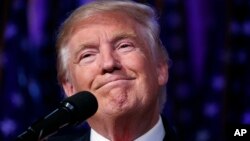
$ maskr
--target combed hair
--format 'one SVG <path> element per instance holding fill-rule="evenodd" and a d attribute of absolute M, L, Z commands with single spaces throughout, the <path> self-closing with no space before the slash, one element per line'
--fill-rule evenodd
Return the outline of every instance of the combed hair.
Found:
<path fill-rule="evenodd" d="M 114 12 L 118 11 L 126 14 L 137 22 L 144 27 L 147 35 L 148 39 L 147 41 L 151 49 L 150 49 L 153 55 L 154 59 L 158 60 L 160 59 L 169 62 L 168 54 L 164 46 L 163 46 L 159 37 L 159 25 L 157 21 L 157 17 L 154 9 L 149 6 L 131 1 L 120 1 L 108 0 L 110 1 L 104 0 L 106 1 L 96 1 L 80 7 L 75 10 L 71 14 L 60 27 L 58 35 L 56 44 L 57 54 L 57 62 L 58 80 L 61 84 L 69 79 L 69 75 L 67 70 L 67 66 L 69 55 L 67 49 L 67 45 L 68 41 L 76 29 L 75 25 L 80 22 L 81 22 L 94 15 L 103 13 L 104 12 Z"/>

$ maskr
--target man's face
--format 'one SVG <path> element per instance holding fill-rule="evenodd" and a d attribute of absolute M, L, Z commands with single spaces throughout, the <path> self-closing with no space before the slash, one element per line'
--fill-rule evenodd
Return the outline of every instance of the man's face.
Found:
<path fill-rule="evenodd" d="M 160 86 L 166 85 L 167 77 L 167 70 L 153 60 L 151 51 L 150 50 L 142 26 L 137 23 L 126 15 L 117 12 L 115 13 L 108 13 L 96 15 L 82 22 L 69 41 L 67 46 L 69 49 L 68 71 L 70 76 L 69 80 L 63 84 L 64 89 L 67 95 L 69 96 L 79 91 L 83 91 L 84 90 L 92 92 L 97 98 L 99 107 L 95 116 L 118 116 L 129 113 L 134 114 L 140 111 L 148 112 L 151 111 L 157 111 L 159 107 L 158 99 Z"/>

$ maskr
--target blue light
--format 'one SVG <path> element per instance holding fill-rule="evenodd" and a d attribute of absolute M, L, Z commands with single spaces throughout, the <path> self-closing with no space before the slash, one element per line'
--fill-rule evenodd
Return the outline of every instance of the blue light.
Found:
<path fill-rule="evenodd" d="M 12 135 L 15 131 L 17 126 L 14 120 L 10 119 L 11 118 L 7 118 L 3 120 L 0 122 L 0 129 L 4 136 L 6 137 Z"/>
<path fill-rule="evenodd" d="M 5 40 L 9 40 L 10 39 L 14 37 L 12 36 L 15 36 L 17 32 L 17 27 L 12 23 L 8 23 L 5 29 L 5 31 L 4 36 Z"/>
<path fill-rule="evenodd" d="M 246 35 L 250 36 L 250 21 L 245 21 L 247 22 L 243 23 L 243 31 L 245 34 Z"/>
<path fill-rule="evenodd" d="M 225 80 L 224 76 L 220 75 L 217 75 L 213 77 L 212 82 L 212 86 L 213 90 L 218 91 L 222 91 L 225 87 Z"/>
<path fill-rule="evenodd" d="M 34 101 L 34 102 L 38 102 L 42 99 L 40 98 L 41 96 L 40 94 L 40 90 L 39 86 L 36 81 L 32 80 L 32 82 L 31 80 L 28 86 L 29 93 L 30 95 Z"/>
<path fill-rule="evenodd" d="M 204 109 L 204 113 L 206 117 L 212 118 L 216 117 L 217 114 L 218 116 L 219 111 L 219 107 L 217 103 L 213 102 L 205 104 Z"/>
<path fill-rule="evenodd" d="M 24 103 L 23 98 L 21 95 L 22 94 L 16 93 L 12 93 L 11 97 L 10 97 L 12 105 L 15 107 L 20 108 L 22 107 Z"/>
<path fill-rule="evenodd" d="M 243 124 L 250 124 L 250 112 L 246 112 L 245 114 L 244 112 L 243 119 L 242 120 Z"/>
<path fill-rule="evenodd" d="M 27 79 L 25 75 L 23 70 L 22 69 L 18 71 L 18 81 L 19 85 L 23 87 L 27 85 Z"/>

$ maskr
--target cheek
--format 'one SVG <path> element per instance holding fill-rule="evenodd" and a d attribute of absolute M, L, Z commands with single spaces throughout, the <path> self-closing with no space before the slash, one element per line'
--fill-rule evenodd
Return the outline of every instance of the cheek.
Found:
<path fill-rule="evenodd" d="M 152 61 L 148 56 L 144 55 L 140 55 L 136 54 L 138 55 L 132 55 L 128 57 L 127 56 L 124 62 L 124 66 L 125 66 L 130 69 L 139 74 L 143 74 L 147 76 L 151 76 L 155 74 L 156 71 L 156 67 Z"/>
<path fill-rule="evenodd" d="M 136 82 L 139 89 L 145 89 L 147 92 L 149 88 L 154 87 L 158 82 L 156 70 L 156 66 L 155 65 L 151 60 L 149 57 L 148 59 L 146 55 L 137 54 L 132 56 L 132 55 L 126 59 L 124 59 L 125 61 L 123 62 L 125 70 L 126 69 L 137 77 L 137 81 Z"/>
<path fill-rule="evenodd" d="M 82 90 L 86 90 L 90 91 L 90 88 L 91 84 L 95 77 L 97 68 L 93 68 L 92 66 L 86 67 L 80 66 L 82 67 L 78 66 L 74 68 L 73 77 L 72 75 L 73 80 L 72 80 L 76 90 L 78 91 Z"/>

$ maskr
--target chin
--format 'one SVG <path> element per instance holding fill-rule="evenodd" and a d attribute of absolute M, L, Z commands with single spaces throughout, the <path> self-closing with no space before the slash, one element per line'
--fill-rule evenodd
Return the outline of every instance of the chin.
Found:
<path fill-rule="evenodd" d="M 104 112 L 108 115 L 122 115 L 130 112 L 135 109 L 132 105 L 128 104 L 130 103 L 126 101 L 115 101 L 110 102 L 110 103 L 103 106 L 104 108 L 101 110 Z"/>

